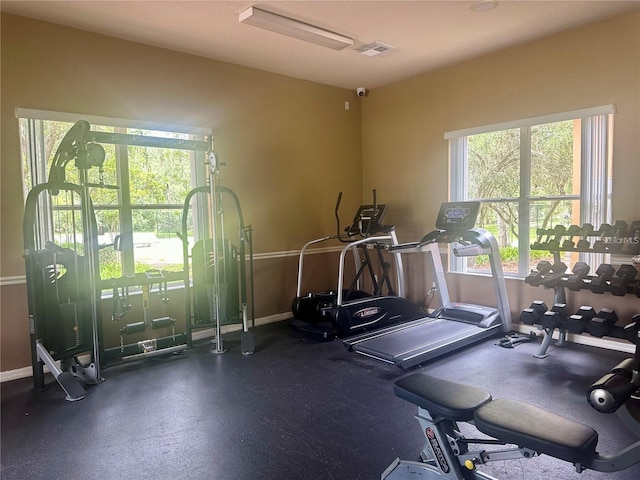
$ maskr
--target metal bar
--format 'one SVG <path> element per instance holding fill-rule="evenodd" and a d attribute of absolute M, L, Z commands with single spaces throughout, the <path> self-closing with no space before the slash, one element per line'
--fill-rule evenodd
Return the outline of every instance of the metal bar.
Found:
<path fill-rule="evenodd" d="M 88 135 L 88 140 L 99 143 L 123 145 L 153 147 L 200 151 L 205 152 L 210 150 L 210 142 L 206 141 L 202 141 L 181 139 L 158 137 L 120 133 L 115 133 L 90 131 Z"/>
<path fill-rule="evenodd" d="M 344 281 L 344 273 L 345 267 L 344 263 L 346 254 L 348 250 L 357 246 L 370 243 L 372 244 L 377 243 L 392 244 L 393 238 L 390 236 L 379 236 L 369 237 L 359 240 L 350 243 L 341 250 L 339 262 L 338 282 L 336 304 L 339 307 L 343 305 L 343 293 L 342 293 Z"/>
<path fill-rule="evenodd" d="M 297 285 L 296 296 L 299 297 L 302 295 L 302 279 L 304 259 L 304 255 L 307 248 L 312 245 L 318 243 L 331 239 L 338 238 L 335 236 L 326 236 L 321 238 L 312 240 L 312 241 L 306 243 L 302 248 L 299 255 L 298 266 L 298 272 Z"/>
<path fill-rule="evenodd" d="M 128 355 L 121 358 L 121 361 L 124 363 L 154 357 L 183 352 L 189 347 L 185 344 L 167 347 L 147 352 Z"/>
<path fill-rule="evenodd" d="M 481 229 L 472 229 L 471 231 L 477 233 L 477 242 L 490 248 L 489 259 L 492 273 L 492 277 L 498 305 L 498 309 L 500 312 L 502 325 L 505 333 L 512 330 L 512 324 L 511 313 L 507 295 L 502 264 L 500 259 L 499 248 L 495 237 L 485 230 Z"/>
<path fill-rule="evenodd" d="M 98 311 L 98 302 L 100 298 L 100 292 L 98 283 L 99 279 L 99 273 L 97 270 L 97 233 L 94 229 L 95 216 L 93 211 L 89 194 L 87 187 L 82 187 L 81 192 L 82 217 L 83 225 L 83 240 L 87 265 L 88 281 L 88 286 L 90 298 L 92 338 L 92 361 L 95 365 L 95 380 L 98 384 L 102 379 L 100 370 L 101 366 L 102 344 L 101 346 L 102 328 L 102 323 Z M 87 179 L 87 169 L 79 169 L 80 182 L 83 186 Z"/>
<path fill-rule="evenodd" d="M 210 198 L 212 237 L 212 258 L 214 273 L 213 278 L 212 293 L 215 303 L 215 338 L 216 346 L 212 352 L 217 354 L 225 352 L 222 344 L 221 331 L 221 314 L 223 313 L 221 307 L 221 287 L 220 283 L 219 272 L 218 233 L 218 220 L 217 215 L 218 207 L 219 177 L 219 165 L 213 151 L 208 152 Z M 210 315 L 212 313 L 210 308 Z"/>

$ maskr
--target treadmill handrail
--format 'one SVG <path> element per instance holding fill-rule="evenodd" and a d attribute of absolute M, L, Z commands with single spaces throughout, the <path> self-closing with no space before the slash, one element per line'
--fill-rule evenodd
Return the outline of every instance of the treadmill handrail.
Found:
<path fill-rule="evenodd" d="M 396 244 L 390 245 L 385 248 L 391 252 L 407 250 L 412 251 L 418 252 L 422 251 L 419 242 L 407 242 L 409 243 Z"/>
<path fill-rule="evenodd" d="M 482 254 L 486 254 L 490 253 L 490 249 L 484 248 L 480 245 L 476 244 L 470 244 L 468 245 L 463 245 L 459 247 L 453 247 L 454 254 L 458 257 L 473 256 L 477 256 Z"/>
<path fill-rule="evenodd" d="M 477 228 L 469 230 L 479 235 L 472 240 L 477 240 L 479 245 L 488 245 L 489 251 L 489 258 L 494 286 L 498 303 L 497 307 L 500 313 L 503 327 L 505 334 L 513 329 L 511 314 L 504 278 L 504 274 L 500 258 L 499 247 L 496 239 L 491 233 L 486 230 Z"/>
<path fill-rule="evenodd" d="M 457 256 L 471 256 L 474 249 L 476 255 L 483 254 L 488 254 L 491 269 L 494 289 L 504 331 L 508 332 L 512 330 L 512 318 L 505 285 L 503 271 L 497 241 L 491 233 L 481 228 L 475 228 L 464 231 L 455 232 L 457 237 L 462 241 L 470 243 L 465 244 L 458 241 L 452 241 L 447 243 L 457 243 L 462 246 L 453 248 L 453 253 Z M 446 307 L 451 305 L 445 274 L 439 252 L 439 244 L 435 235 L 432 240 L 425 242 L 412 242 L 388 246 L 389 251 L 398 253 L 429 252 L 431 256 L 438 294 L 441 306 Z M 446 233 L 446 231 L 435 231 L 428 234 L 425 238 L 435 232 Z M 481 247 L 481 251 L 476 250 L 475 246 Z"/>

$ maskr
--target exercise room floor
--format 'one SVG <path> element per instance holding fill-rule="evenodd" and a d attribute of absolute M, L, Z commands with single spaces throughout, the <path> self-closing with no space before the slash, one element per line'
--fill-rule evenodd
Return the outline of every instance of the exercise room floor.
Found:
<path fill-rule="evenodd" d="M 1 384 L 1 479 L 59 479 L 72 480 L 106 479 L 326 480 L 379 479 L 382 472 L 396 457 L 416 461 L 424 439 L 414 416 L 417 408 L 393 395 L 393 381 L 418 370 L 442 377 L 487 388 L 494 396 L 520 399 L 590 425 L 600 433 L 599 452 L 612 453 L 636 439 L 616 415 L 599 414 L 588 406 L 585 393 L 590 384 L 628 355 L 574 344 L 563 348 L 552 346 L 547 360 L 534 359 L 538 343 L 523 344 L 513 349 L 499 348 L 495 338 L 407 371 L 347 351 L 339 341 L 316 343 L 305 340 L 289 328 L 286 321 L 255 328 L 256 352 L 250 356 L 242 356 L 238 332 L 223 336 L 226 354 L 214 355 L 206 343 L 181 355 L 103 368 L 104 383 L 88 388 L 84 401 L 66 402 L 62 391 L 55 382 L 47 392 L 36 394 L 31 391 L 31 378 Z M 640 479 L 640 464 L 618 473 L 575 472 L 572 465 L 549 457 L 539 457 L 527 460 L 500 461 L 481 468 L 501 479 Z"/>

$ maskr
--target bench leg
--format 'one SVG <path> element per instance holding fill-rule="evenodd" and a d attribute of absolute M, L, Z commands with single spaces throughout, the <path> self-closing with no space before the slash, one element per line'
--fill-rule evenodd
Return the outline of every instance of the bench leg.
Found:
<path fill-rule="evenodd" d="M 476 469 L 470 470 L 464 466 L 464 459 L 481 457 L 481 452 L 469 452 L 466 443 L 457 441 L 465 438 L 459 430 L 456 422 L 446 419 L 438 418 L 434 419 L 426 409 L 419 408 L 416 417 L 425 436 L 426 440 L 425 446 L 420 453 L 421 462 L 406 461 L 397 459 L 384 471 L 381 477 L 382 480 L 415 480 L 419 479 L 472 480 L 499 480 L 494 477 Z"/>

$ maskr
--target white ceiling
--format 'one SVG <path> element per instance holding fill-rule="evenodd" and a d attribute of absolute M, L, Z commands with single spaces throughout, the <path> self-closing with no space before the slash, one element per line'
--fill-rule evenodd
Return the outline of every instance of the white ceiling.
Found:
<path fill-rule="evenodd" d="M 327 0 L 305 1 L 256 1 L 243 0 L 221 1 L 202 0 L 198 1 L 117 1 L 113 0 L 91 1 L 20 1 L 2 0 L 0 6 L 3 11 L 129 40 L 349 89 L 358 87 L 377 88 L 449 64 L 609 17 L 640 7 L 640 0 L 533 1 L 501 0 L 495 9 L 478 13 L 471 10 L 472 1 L 457 0 L 425 1 L 341 1 Z M 250 6 L 255 6 L 325 28 L 353 38 L 354 46 L 336 51 L 238 22 L 238 14 Z M 357 47 L 378 40 L 398 48 L 393 53 L 378 57 L 368 57 L 357 52 Z"/>

